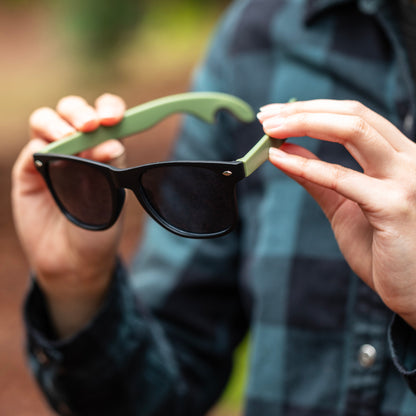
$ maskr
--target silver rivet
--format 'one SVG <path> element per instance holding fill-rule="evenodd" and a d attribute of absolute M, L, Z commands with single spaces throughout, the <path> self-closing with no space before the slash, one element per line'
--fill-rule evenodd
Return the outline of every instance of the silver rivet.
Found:
<path fill-rule="evenodd" d="M 43 162 L 39 160 L 35 160 L 35 162 L 36 166 L 41 167 L 43 166 Z"/>
<path fill-rule="evenodd" d="M 360 347 L 358 358 L 359 362 L 362 367 L 367 368 L 371 367 L 375 362 L 377 353 L 375 347 L 369 344 L 365 344 Z"/>
<path fill-rule="evenodd" d="M 227 177 L 232 175 L 232 172 L 230 171 L 225 171 L 222 173 L 224 176 L 228 176 Z"/>

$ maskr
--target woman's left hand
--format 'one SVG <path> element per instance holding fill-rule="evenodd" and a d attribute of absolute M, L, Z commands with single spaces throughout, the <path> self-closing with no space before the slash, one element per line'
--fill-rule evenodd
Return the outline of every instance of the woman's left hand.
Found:
<path fill-rule="evenodd" d="M 351 267 L 372 289 L 376 291 L 390 309 L 398 314 L 416 330 L 416 145 L 404 135 L 389 121 L 356 101 L 314 100 L 284 104 L 273 104 L 263 107 L 258 117 L 268 135 L 278 139 L 303 136 L 342 144 L 362 167 L 362 173 L 320 160 L 307 150 L 294 144 L 286 143 L 279 149 L 270 149 L 270 160 L 273 164 L 305 187 L 320 205 L 330 222 L 342 253 Z"/>

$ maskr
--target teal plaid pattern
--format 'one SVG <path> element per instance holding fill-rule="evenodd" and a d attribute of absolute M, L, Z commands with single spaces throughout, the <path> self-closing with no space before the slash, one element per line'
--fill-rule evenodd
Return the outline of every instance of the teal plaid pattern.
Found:
<path fill-rule="evenodd" d="M 129 271 L 119 264 L 106 304 L 91 324 L 71 340 L 55 341 L 41 289 L 34 282 L 25 305 L 29 363 L 52 407 L 70 415 L 203 415 L 216 401 L 227 382 L 232 366 L 233 350 L 250 330 L 250 370 L 245 399 L 245 414 L 249 416 L 404 416 L 416 415 L 416 374 L 416 341 L 414 332 L 388 310 L 377 296 L 354 275 L 341 255 L 326 218 L 306 192 L 267 162 L 253 175 L 241 182 L 238 193 L 240 219 L 238 229 L 226 237 L 210 240 L 189 240 L 170 234 L 153 222 L 148 222 L 141 250 Z M 326 98 L 359 100 L 397 125 L 410 139 L 414 139 L 415 93 L 406 51 L 402 45 L 395 1 L 363 0 L 240 0 L 233 3 L 219 25 L 206 58 L 196 73 L 194 90 L 224 91 L 239 96 L 256 108 L 269 102 L 285 102 L 292 97 L 302 100 Z M 260 123 L 241 125 L 224 112 L 213 127 L 191 118 L 186 119 L 172 159 L 233 160 L 243 155 L 262 135 Z M 360 169 L 345 149 L 338 145 L 305 138 L 290 139 L 308 148 L 324 160 Z M 368 367 L 360 365 L 357 354 L 363 344 L 371 344 L 378 351 L 374 364 Z"/>

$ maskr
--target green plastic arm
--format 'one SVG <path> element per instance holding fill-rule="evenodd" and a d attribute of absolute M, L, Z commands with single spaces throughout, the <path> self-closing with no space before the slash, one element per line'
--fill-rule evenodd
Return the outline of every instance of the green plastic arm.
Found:
<path fill-rule="evenodd" d="M 271 138 L 267 135 L 264 135 L 250 151 L 244 156 L 237 160 L 242 162 L 244 166 L 245 177 L 247 177 L 253 173 L 258 167 L 268 160 L 269 151 L 270 147 L 274 147 L 279 148 L 285 141 L 285 139 L 277 139 Z"/>
<path fill-rule="evenodd" d="M 238 160 L 242 162 L 244 166 L 245 177 L 247 177 L 253 173 L 258 167 L 268 160 L 270 147 L 278 148 L 284 143 L 286 139 L 277 139 L 271 138 L 267 135 L 264 135 L 257 143 L 248 153 Z M 297 101 L 296 97 L 292 97 L 292 98 L 288 100 L 289 103 Z"/>
<path fill-rule="evenodd" d="M 250 122 L 254 120 L 255 116 L 251 107 L 244 101 L 234 96 L 222 93 L 214 92 L 187 92 L 189 93 L 178 94 L 157 99 L 127 110 L 122 121 L 116 125 L 108 127 L 100 127 L 95 131 L 88 133 L 84 133 L 78 132 L 64 139 L 51 143 L 41 150 L 41 153 L 75 154 L 92 147 L 112 138 L 120 139 L 147 129 L 156 124 L 166 117 L 174 113 L 188 113 L 210 123 L 214 122 L 217 111 L 221 109 L 227 110 L 233 114 L 239 120 L 245 122 Z"/>

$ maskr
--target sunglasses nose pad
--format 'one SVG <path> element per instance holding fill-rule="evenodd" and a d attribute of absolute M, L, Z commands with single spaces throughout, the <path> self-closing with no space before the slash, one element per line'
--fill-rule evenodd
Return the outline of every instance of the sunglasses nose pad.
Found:
<path fill-rule="evenodd" d="M 113 200 L 112 209 L 112 211 L 109 217 L 109 220 L 101 225 L 102 226 L 98 226 L 98 229 L 104 230 L 110 228 L 118 219 L 122 211 L 126 197 L 126 193 L 124 189 L 117 189 L 115 196 Z M 104 206 L 101 208 L 105 210 Z"/>
<path fill-rule="evenodd" d="M 83 224 L 84 228 L 91 229 L 100 230 L 104 230 L 110 228 L 118 219 L 122 211 L 126 197 L 125 189 L 117 189 L 116 194 L 113 194 L 112 203 L 97 204 L 95 211 L 96 211 L 95 218 L 97 219 L 96 223 L 86 222 Z"/>
<path fill-rule="evenodd" d="M 160 190 L 158 186 L 155 186 L 149 189 L 144 188 L 140 178 L 136 178 L 134 185 L 128 187 L 132 192 L 136 198 L 143 210 L 148 214 L 157 222 L 163 225 L 163 221 L 161 222 L 160 214 L 158 206 L 155 202 L 157 200 Z"/>
<path fill-rule="evenodd" d="M 125 202 L 126 200 L 126 193 L 124 189 L 118 189 L 117 192 L 116 199 L 116 203 L 114 207 L 114 212 L 113 214 L 114 218 L 114 222 L 116 221 L 122 210 Z"/>
<path fill-rule="evenodd" d="M 139 187 L 141 186 L 134 186 L 136 187 L 131 187 L 130 189 L 142 208 L 146 210 L 148 209 L 147 203 L 146 202 L 146 198 L 144 194 L 143 195 L 143 190 Z"/>

